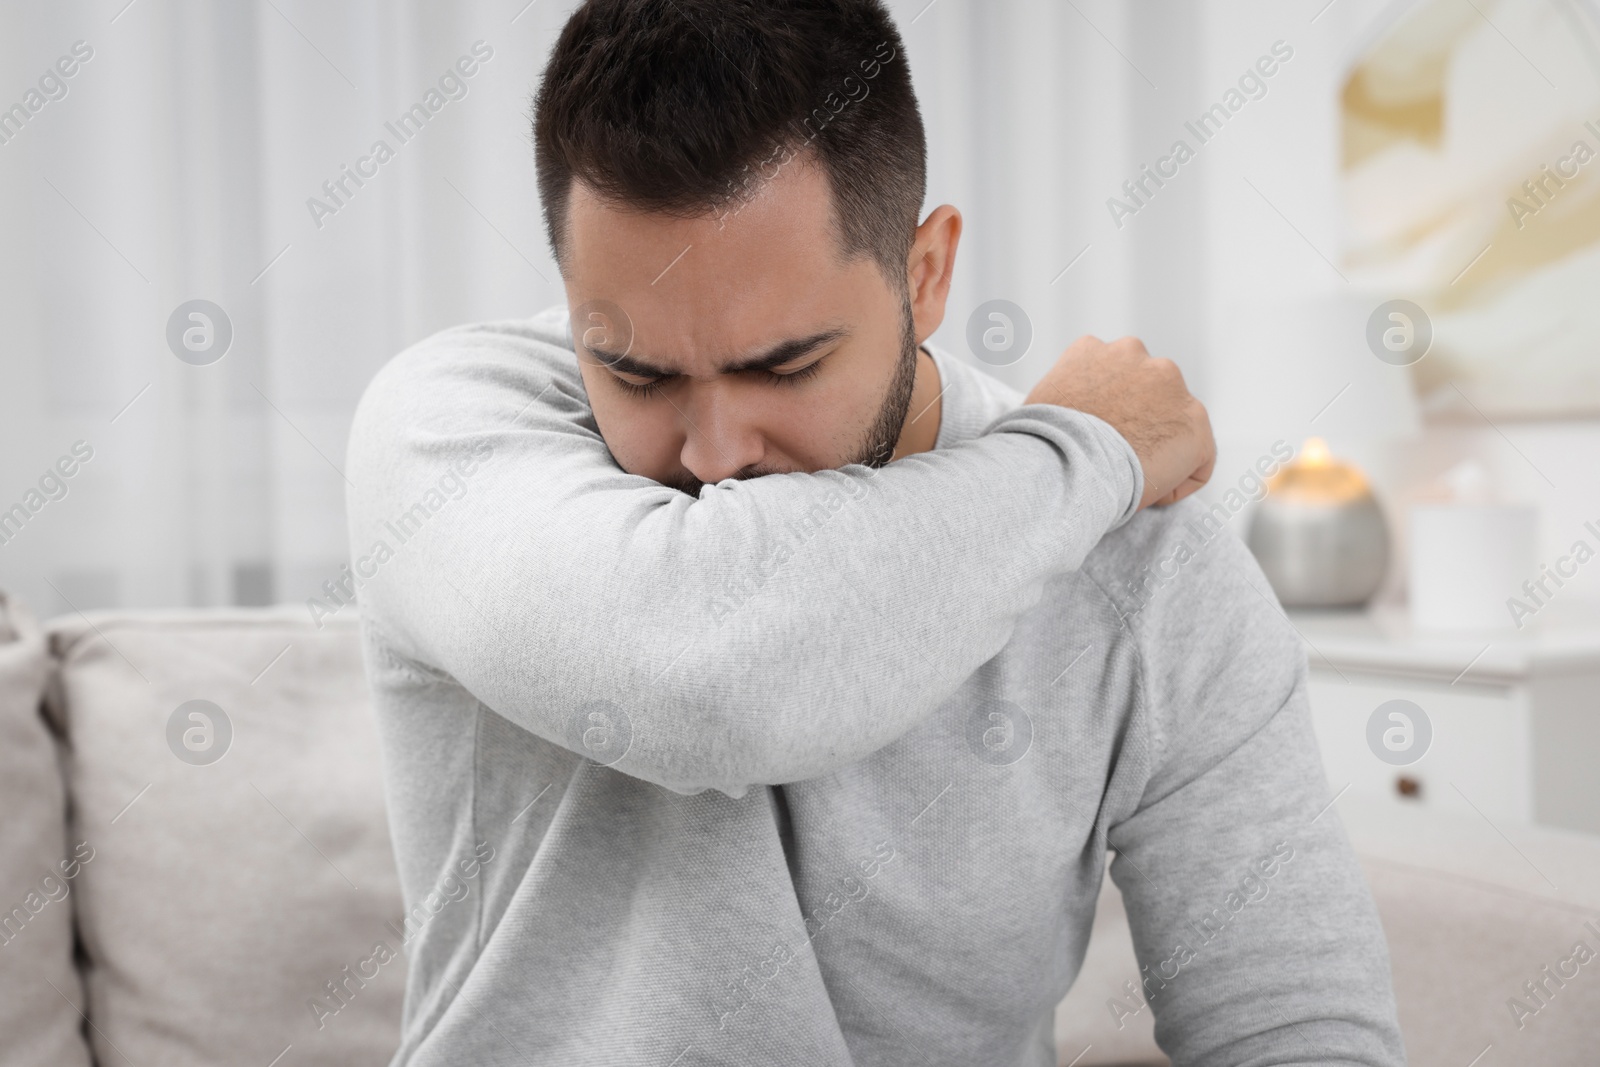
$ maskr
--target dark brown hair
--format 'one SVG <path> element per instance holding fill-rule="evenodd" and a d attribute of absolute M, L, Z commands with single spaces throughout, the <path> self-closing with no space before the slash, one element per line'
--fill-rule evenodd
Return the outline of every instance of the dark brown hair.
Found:
<path fill-rule="evenodd" d="M 534 106 L 535 161 L 548 234 L 558 262 L 564 262 L 567 210 L 573 180 L 581 181 L 602 198 L 646 210 L 684 216 L 734 212 L 751 189 L 797 156 L 816 162 L 828 177 L 843 256 L 872 255 L 892 285 L 901 285 L 925 190 L 925 136 L 902 43 L 882 0 L 587 0 L 572 14 L 553 49 Z"/>

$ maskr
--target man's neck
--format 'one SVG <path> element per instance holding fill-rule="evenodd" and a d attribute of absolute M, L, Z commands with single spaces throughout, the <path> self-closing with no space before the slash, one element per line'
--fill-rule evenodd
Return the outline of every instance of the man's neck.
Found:
<path fill-rule="evenodd" d="M 941 424 L 943 387 L 937 366 L 925 348 L 919 346 L 917 353 L 917 364 L 912 395 L 907 416 L 892 459 L 897 460 L 903 456 L 932 450 L 936 443 Z"/>

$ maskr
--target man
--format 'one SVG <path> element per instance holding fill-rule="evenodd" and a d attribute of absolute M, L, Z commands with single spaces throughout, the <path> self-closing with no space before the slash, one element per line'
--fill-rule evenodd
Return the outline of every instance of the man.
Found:
<path fill-rule="evenodd" d="M 552 54 L 535 109 L 539 186 L 572 311 L 445 331 L 398 356 L 368 388 L 351 434 L 349 508 L 369 667 L 382 732 L 391 822 L 408 911 L 420 903 L 398 1064 L 1053 1065 L 1052 1012 L 1080 965 L 1109 848 L 1143 967 L 1120 997 L 1155 1014 L 1158 1038 L 1178 1064 L 1401 1063 L 1381 928 L 1330 801 L 1308 722 L 1304 657 L 1246 550 L 1187 496 L 1210 476 L 1210 429 L 1174 369 L 1131 342 L 1077 342 L 1027 398 L 924 342 L 941 323 L 962 223 L 948 205 L 920 220 L 925 148 L 901 41 L 878 0 L 591 0 L 573 13 Z"/>

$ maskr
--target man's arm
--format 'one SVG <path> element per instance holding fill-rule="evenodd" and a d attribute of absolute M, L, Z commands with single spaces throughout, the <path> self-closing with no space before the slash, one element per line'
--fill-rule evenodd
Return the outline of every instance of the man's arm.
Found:
<path fill-rule="evenodd" d="M 1110 870 L 1126 901 L 1145 996 L 1154 1012 L 1157 1040 L 1177 1065 L 1355 1064 L 1390 1067 L 1403 1064 L 1385 940 L 1367 885 L 1338 820 L 1309 718 L 1304 651 L 1254 561 L 1237 538 L 1224 529 L 1198 549 L 1167 586 L 1129 619 L 1143 664 L 1141 692 L 1150 775 L 1125 815 L 1115 818 L 1106 839 L 1116 853 Z M 1169 558 L 1180 540 L 1194 541 L 1193 529 L 1172 522 L 1143 548 L 1141 558 Z"/>
<path fill-rule="evenodd" d="M 589 755 L 587 727 L 618 770 L 686 793 L 714 787 L 738 797 L 748 785 L 802 780 L 857 761 L 903 734 L 1004 646 L 1018 617 L 1037 603 L 1047 578 L 1077 566 L 1103 534 L 1133 513 L 1145 487 L 1138 457 L 1108 423 L 1079 412 L 1034 403 L 1000 417 L 986 436 L 950 449 L 910 456 L 877 471 L 858 465 L 812 474 L 777 475 L 707 487 L 698 500 L 618 468 L 596 431 L 575 373 L 563 374 L 526 331 L 454 330 L 401 356 L 378 376 L 357 413 L 349 453 L 351 544 L 358 563 L 376 541 L 391 541 L 392 555 L 361 590 L 364 616 L 404 654 L 452 676 L 493 710 L 547 740 Z M 404 516 L 465 459 L 474 466 L 461 499 L 448 498 L 400 545 Z"/>

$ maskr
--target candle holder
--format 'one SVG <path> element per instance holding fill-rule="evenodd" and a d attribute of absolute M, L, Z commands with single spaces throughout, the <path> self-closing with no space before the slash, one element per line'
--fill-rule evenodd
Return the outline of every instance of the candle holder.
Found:
<path fill-rule="evenodd" d="M 1310 608 L 1354 607 L 1365 604 L 1379 588 L 1389 562 L 1389 536 L 1384 513 L 1360 469 L 1332 457 L 1322 439 L 1312 438 L 1305 443 L 1300 456 L 1269 479 L 1267 494 L 1254 511 L 1246 541 L 1283 606 Z"/>

